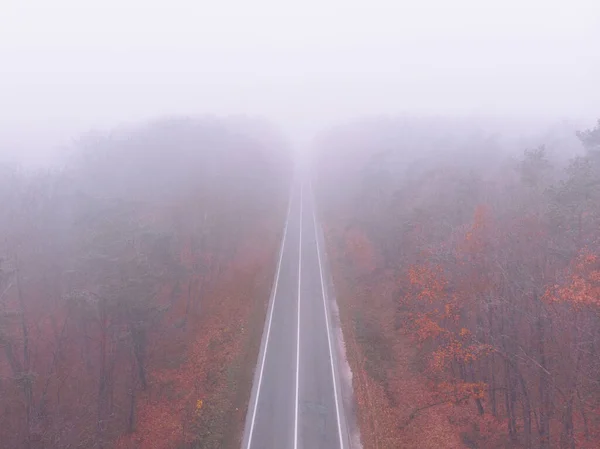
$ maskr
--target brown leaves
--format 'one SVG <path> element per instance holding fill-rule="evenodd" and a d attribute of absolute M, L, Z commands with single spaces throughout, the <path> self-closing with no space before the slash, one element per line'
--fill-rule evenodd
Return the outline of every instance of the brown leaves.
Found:
<path fill-rule="evenodd" d="M 484 399 L 487 386 L 487 384 L 483 382 L 442 382 L 437 386 L 437 390 L 436 392 L 440 399 L 449 402 L 456 404 L 460 404 L 472 399 Z"/>
<path fill-rule="evenodd" d="M 434 301 L 443 299 L 446 295 L 447 281 L 443 275 L 443 271 L 441 267 L 436 265 L 423 264 L 421 265 L 413 265 L 409 267 L 408 274 L 408 278 L 410 285 L 413 298 L 423 301 Z"/>
<path fill-rule="evenodd" d="M 436 338 L 443 334 L 447 333 L 447 330 L 443 329 L 438 323 L 427 315 L 415 317 L 413 324 L 416 329 L 416 335 L 419 342 L 422 343 L 427 340 Z"/>
<path fill-rule="evenodd" d="M 473 222 L 471 226 L 465 234 L 464 240 L 459 247 L 459 249 L 470 255 L 474 255 L 481 254 L 490 240 L 491 226 L 490 209 L 485 205 L 481 204 L 476 207 L 473 218 Z"/>
<path fill-rule="evenodd" d="M 549 288 L 544 296 L 546 300 L 551 301 L 571 303 L 575 306 L 591 305 L 596 307 L 600 306 L 600 259 L 597 255 L 583 249 L 571 263 L 571 267 L 567 272 L 568 279 L 564 285 L 557 285 Z"/>
<path fill-rule="evenodd" d="M 450 368 L 453 362 L 458 362 L 464 364 L 473 362 L 493 352 L 493 348 L 489 345 L 478 343 L 466 343 L 456 339 L 450 335 L 450 339 L 433 352 L 430 361 L 430 367 L 433 371 L 440 372 Z"/>

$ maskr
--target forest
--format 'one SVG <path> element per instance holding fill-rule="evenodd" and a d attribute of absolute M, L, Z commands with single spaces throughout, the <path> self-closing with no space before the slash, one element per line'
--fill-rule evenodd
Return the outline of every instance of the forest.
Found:
<path fill-rule="evenodd" d="M 272 0 L 0 0 L 0 449 L 600 449 L 600 0 L 307 0 L 288 2 Z"/>
<path fill-rule="evenodd" d="M 600 444 L 600 123 L 586 130 L 572 131 L 565 125 L 520 140 L 500 131 L 491 132 L 471 123 L 454 123 L 440 119 L 399 119 L 358 121 L 321 134 L 313 162 L 316 190 L 325 230 L 356 400 L 358 420 L 364 448 L 599 448 Z"/>
<path fill-rule="evenodd" d="M 173 118 L 86 135 L 73 143 L 68 163 L 60 168 L 35 172 L 6 167 L 0 168 L 0 445 L 3 449 L 136 448 L 238 448 L 286 209 L 292 164 L 277 132 L 267 125 L 251 119 Z"/>
<path fill-rule="evenodd" d="M 301 165 L 306 183 L 311 181 L 324 234 L 354 394 L 356 418 L 363 448 L 593 449 L 600 446 L 600 124 L 578 131 L 567 123 L 529 133 L 498 123 L 398 117 L 359 120 L 324 131 L 315 140 L 309 162 L 300 164 L 278 130 L 262 121 L 248 119 L 170 118 L 83 136 L 72 144 L 67 162 L 59 168 L 33 171 L 0 166 L 0 447 L 14 449 L 228 449 L 240 446 L 293 181 Z"/>

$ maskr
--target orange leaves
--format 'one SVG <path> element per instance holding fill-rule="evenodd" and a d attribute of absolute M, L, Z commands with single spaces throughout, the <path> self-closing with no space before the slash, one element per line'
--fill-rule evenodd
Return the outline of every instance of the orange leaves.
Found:
<path fill-rule="evenodd" d="M 570 303 L 577 306 L 589 305 L 600 306 L 600 259 L 597 255 L 584 250 L 575 259 L 572 263 L 567 282 L 561 286 L 558 285 L 548 289 L 544 297 L 547 301 L 553 301 Z"/>
<path fill-rule="evenodd" d="M 137 400 L 135 431 L 120 438 L 117 449 L 155 449 L 196 446 L 204 435 L 209 435 L 213 445 L 239 432 L 241 419 L 236 418 L 235 428 L 227 427 L 232 421 L 231 416 L 238 413 L 237 397 L 241 388 L 249 388 L 242 384 L 237 370 L 229 369 L 239 363 L 254 363 L 244 355 L 255 327 L 262 326 L 260 319 L 271 284 L 267 276 L 261 276 L 265 267 L 275 256 L 277 241 L 275 235 L 260 239 L 261 233 L 254 238 L 249 238 L 237 244 L 235 253 L 224 268 L 218 272 L 210 289 L 202 295 L 202 315 L 186 311 L 188 298 L 200 296 L 201 277 L 195 272 L 187 276 L 184 288 L 168 290 L 164 295 L 174 303 L 169 312 L 176 333 L 153 334 L 151 342 L 153 349 L 148 365 L 148 391 L 140 394 Z M 192 245 L 182 245 L 181 258 L 193 268 L 211 260 L 211 252 L 191 251 Z M 235 388 L 230 387 L 235 380 Z"/>
<path fill-rule="evenodd" d="M 460 248 L 468 254 L 476 254 L 481 253 L 484 249 L 488 239 L 490 224 L 489 211 L 486 205 L 478 205 L 475 211 L 471 228 L 466 232 L 464 241 Z"/>
<path fill-rule="evenodd" d="M 454 301 L 454 298 L 452 298 L 453 302 L 446 303 L 444 306 L 444 314 L 442 318 L 447 319 L 452 321 L 457 324 L 460 318 L 460 308 L 458 304 Z"/>
<path fill-rule="evenodd" d="M 489 211 L 486 205 L 481 204 L 476 207 L 474 215 L 474 221 L 473 230 L 482 230 L 486 228 L 489 222 Z"/>
<path fill-rule="evenodd" d="M 431 352 L 429 364 L 431 369 L 438 373 L 450 368 L 452 362 L 470 363 L 491 352 L 491 347 L 479 343 L 473 340 L 472 332 L 464 326 L 460 326 L 461 311 L 464 306 L 448 293 L 448 282 L 440 266 L 434 265 L 414 265 L 409 268 L 407 277 L 410 285 L 410 292 L 407 299 L 428 304 L 429 311 L 413 315 L 412 324 L 415 335 L 419 343 L 430 341 L 437 347 Z"/>
<path fill-rule="evenodd" d="M 439 324 L 428 316 L 420 316 L 414 320 L 414 324 L 416 328 L 416 334 L 419 342 L 423 342 L 429 339 L 435 338 L 448 331 L 439 326 Z"/>
<path fill-rule="evenodd" d="M 429 342 L 433 344 L 429 357 L 429 367 L 433 373 L 442 373 L 450 370 L 453 363 L 456 362 L 463 364 L 467 364 L 475 361 L 490 354 L 493 350 L 492 346 L 478 342 L 474 339 L 471 331 L 463 326 L 457 330 L 452 330 L 453 326 L 447 327 L 442 326 L 445 316 L 436 311 L 428 314 L 419 314 L 411 320 L 415 338 L 420 345 Z"/>
<path fill-rule="evenodd" d="M 452 362 L 469 363 L 477 360 L 491 353 L 493 349 L 491 346 L 474 342 L 475 343 L 468 343 L 451 337 L 449 341 L 433 352 L 430 367 L 435 371 L 441 371 L 449 367 Z"/>
<path fill-rule="evenodd" d="M 487 384 L 483 382 L 441 382 L 438 386 L 438 394 L 448 401 L 458 404 L 466 401 L 470 399 L 484 399 L 487 386 Z"/>
<path fill-rule="evenodd" d="M 413 291 L 414 297 L 417 299 L 425 301 L 432 301 L 439 300 L 446 296 L 447 281 L 443 275 L 441 267 L 434 265 L 435 266 L 423 265 L 412 265 L 408 271 L 408 279 Z"/>

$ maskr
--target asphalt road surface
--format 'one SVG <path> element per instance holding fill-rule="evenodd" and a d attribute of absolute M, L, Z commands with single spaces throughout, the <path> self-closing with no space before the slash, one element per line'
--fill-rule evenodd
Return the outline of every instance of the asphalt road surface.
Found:
<path fill-rule="evenodd" d="M 244 431 L 243 449 L 350 449 L 343 409 L 336 345 L 327 290 L 328 281 L 324 275 L 324 249 L 310 185 L 297 183 L 292 192 L 279 259 L 265 324 Z"/>

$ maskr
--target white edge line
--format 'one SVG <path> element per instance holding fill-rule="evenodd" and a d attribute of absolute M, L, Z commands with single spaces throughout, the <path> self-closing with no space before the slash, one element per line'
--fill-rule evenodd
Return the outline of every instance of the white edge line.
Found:
<path fill-rule="evenodd" d="M 299 397 L 299 373 L 300 351 L 300 322 L 301 274 L 302 237 L 303 205 L 302 201 L 303 197 L 303 188 L 301 183 L 300 196 L 300 224 L 299 247 L 298 285 L 297 320 L 297 336 L 296 359 L 296 374 L 295 397 L 295 412 L 294 435 L 294 449 L 297 449 L 298 445 L 298 419 Z"/>
<path fill-rule="evenodd" d="M 322 293 L 324 310 L 326 322 L 327 333 L 332 375 L 336 413 L 336 418 L 337 418 L 340 449 L 344 449 L 344 445 L 341 424 L 337 386 L 335 369 L 334 365 L 331 338 L 331 334 L 329 320 L 329 316 L 326 303 L 326 295 L 323 275 L 319 242 L 319 235 L 317 231 L 316 216 L 313 204 L 313 221 L 315 233 L 317 252 Z"/>
<path fill-rule="evenodd" d="M 279 278 L 283 256 L 292 202 L 293 199 L 290 193 L 288 208 L 282 241 L 277 269 L 273 290 L 266 336 L 265 345 L 263 351 L 259 377 L 253 409 L 249 433 L 248 442 L 246 448 L 250 449 L 252 441 L 254 427 L 257 409 L 261 388 L 264 368 L 266 357 L 270 334 L 273 313 L 277 291 Z"/>

